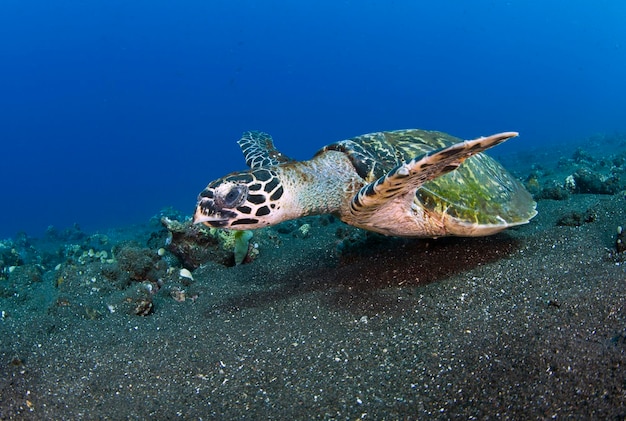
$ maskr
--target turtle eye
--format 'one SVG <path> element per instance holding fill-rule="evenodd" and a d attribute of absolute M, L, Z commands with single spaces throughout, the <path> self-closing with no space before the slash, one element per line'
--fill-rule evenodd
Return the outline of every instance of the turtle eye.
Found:
<path fill-rule="evenodd" d="M 221 206 L 228 208 L 233 208 L 237 206 L 242 203 L 245 199 L 247 194 L 247 188 L 244 186 L 233 186 L 222 198 L 221 202 Z"/>

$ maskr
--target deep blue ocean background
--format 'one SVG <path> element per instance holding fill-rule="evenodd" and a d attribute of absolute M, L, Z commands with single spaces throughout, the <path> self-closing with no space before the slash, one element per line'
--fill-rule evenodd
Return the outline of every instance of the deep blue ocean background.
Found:
<path fill-rule="evenodd" d="M 61 229 L 76 223 L 89 231 L 144 222 L 168 205 L 192 213 L 197 193 L 214 178 L 246 166 L 236 143 L 242 131 L 256 129 L 270 132 L 283 153 L 305 160 L 326 143 L 369 132 L 407 128 L 437 129 L 468 138 L 506 130 L 520 131 L 522 136 L 499 148 L 510 151 L 582 139 L 593 134 L 626 130 L 626 4 L 623 0 L 471 1 L 264 1 L 129 1 L 3 0 L 0 4 L 0 135 L 2 139 L 0 239 L 22 231 L 39 237 L 50 224 Z"/>

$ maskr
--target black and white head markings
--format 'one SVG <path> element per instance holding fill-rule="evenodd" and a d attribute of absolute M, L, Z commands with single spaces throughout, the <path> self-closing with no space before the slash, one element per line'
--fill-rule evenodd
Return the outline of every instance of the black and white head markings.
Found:
<path fill-rule="evenodd" d="M 254 229 L 274 224 L 271 213 L 280 209 L 281 205 L 281 198 L 284 192 L 277 173 L 271 169 L 262 168 L 239 173 L 233 173 L 210 183 L 199 195 L 193 223 L 204 223 L 211 227 L 235 229 Z"/>

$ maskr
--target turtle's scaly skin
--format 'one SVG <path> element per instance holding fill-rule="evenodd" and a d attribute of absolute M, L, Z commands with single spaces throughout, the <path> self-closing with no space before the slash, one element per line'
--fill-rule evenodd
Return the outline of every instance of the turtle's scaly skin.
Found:
<path fill-rule="evenodd" d="M 274 147 L 272 138 L 269 134 L 257 131 L 249 131 L 244 133 L 238 142 L 246 160 L 246 164 L 251 168 L 265 167 L 282 163 L 293 161 L 293 160 L 285 156 Z"/>
<path fill-rule="evenodd" d="M 254 229 L 276 224 L 283 221 L 316 214 L 334 213 L 343 208 L 365 183 L 356 173 L 348 157 L 343 152 L 329 151 L 308 161 L 299 162 L 295 161 L 267 167 L 253 168 L 248 171 L 233 173 L 212 182 L 201 192 L 194 217 L 194 222 L 202 222 L 213 227 L 236 229 Z"/>
<path fill-rule="evenodd" d="M 506 133 L 464 142 L 444 133 L 419 130 L 406 130 L 368 134 L 332 144 L 323 148 L 310 161 L 298 162 L 289 159 L 275 149 L 270 136 L 260 132 L 246 132 L 239 142 L 251 170 L 230 174 L 209 184 L 199 197 L 194 220 L 211 226 L 235 229 L 253 229 L 312 214 L 333 213 L 348 224 L 389 235 L 423 237 L 435 237 L 449 235 L 473 236 L 493 234 L 507 227 L 525 223 L 536 214 L 535 203 L 520 183 L 495 161 L 480 152 L 498 144 L 518 134 Z"/>

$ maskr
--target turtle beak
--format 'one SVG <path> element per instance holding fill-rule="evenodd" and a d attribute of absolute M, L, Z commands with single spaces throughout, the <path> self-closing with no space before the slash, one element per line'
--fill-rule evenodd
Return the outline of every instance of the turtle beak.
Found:
<path fill-rule="evenodd" d="M 227 224 L 232 212 L 224 211 L 216 206 L 214 200 L 206 197 L 200 197 L 197 204 L 193 219 L 193 224 L 202 223 L 211 227 L 223 227 Z"/>

